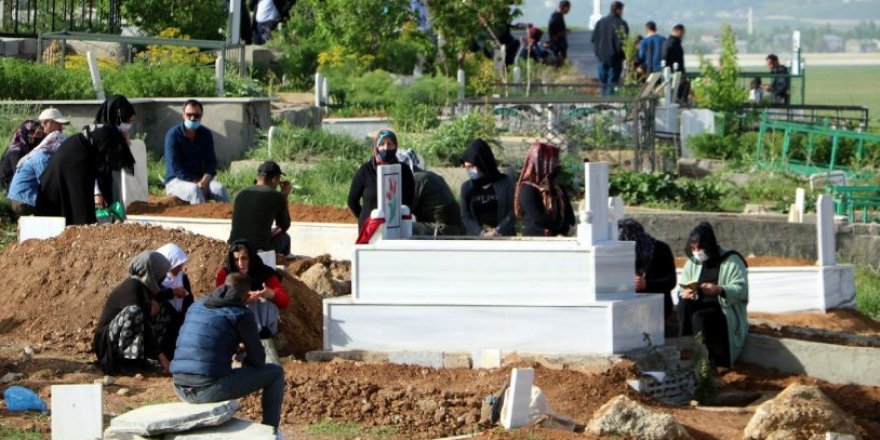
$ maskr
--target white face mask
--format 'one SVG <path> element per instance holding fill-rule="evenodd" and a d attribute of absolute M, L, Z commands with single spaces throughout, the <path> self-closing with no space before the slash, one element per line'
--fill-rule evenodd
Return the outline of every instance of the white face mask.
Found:
<path fill-rule="evenodd" d="M 693 257 L 697 259 L 700 263 L 706 262 L 709 258 L 709 257 L 704 250 L 698 250 L 693 252 Z"/>
<path fill-rule="evenodd" d="M 116 127 L 122 132 L 129 132 L 132 126 L 132 124 L 130 123 L 122 123 Z"/>

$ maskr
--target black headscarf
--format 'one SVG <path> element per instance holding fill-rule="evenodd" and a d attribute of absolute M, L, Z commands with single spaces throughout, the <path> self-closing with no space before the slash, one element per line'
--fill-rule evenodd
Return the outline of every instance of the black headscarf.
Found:
<path fill-rule="evenodd" d="M 135 115 L 135 109 L 125 96 L 121 95 L 113 95 L 102 103 L 95 118 L 95 123 L 109 125 L 115 128 L 123 122 L 128 120 Z"/>
<path fill-rule="evenodd" d="M 96 160 L 96 166 L 99 173 L 107 173 L 120 170 L 125 169 L 132 173 L 135 162 L 128 143 L 122 135 L 120 131 L 113 126 L 105 125 L 90 125 L 83 128 L 82 135 L 87 144 L 93 153 Z"/>
<path fill-rule="evenodd" d="M 711 261 L 719 261 L 721 257 L 721 249 L 711 224 L 707 222 L 700 222 L 691 232 L 685 246 L 685 252 L 688 257 L 692 257 L 691 243 L 697 243 L 699 248 L 705 251 Z"/>
<path fill-rule="evenodd" d="M 263 290 L 263 284 L 273 275 L 277 275 L 275 269 L 263 263 L 255 249 L 251 246 L 247 240 L 241 239 L 231 243 L 228 253 L 225 267 L 228 274 L 235 273 L 239 271 L 235 261 L 233 249 L 242 244 L 248 251 L 249 261 L 248 270 L 247 274 L 250 278 L 252 290 Z"/>
<path fill-rule="evenodd" d="M 503 174 L 499 172 L 495 157 L 488 143 L 484 140 L 479 138 L 472 141 L 468 146 L 462 157 L 462 162 L 467 162 L 477 167 L 482 174 L 480 178 L 474 182 L 479 186 L 483 186 L 489 183 L 495 182 L 503 178 Z"/>
<path fill-rule="evenodd" d="M 623 219 L 619 221 L 619 240 L 624 241 L 635 241 L 636 265 L 636 273 L 646 274 L 652 262 L 656 239 L 646 232 L 641 224 L 635 220 L 631 219 Z"/>

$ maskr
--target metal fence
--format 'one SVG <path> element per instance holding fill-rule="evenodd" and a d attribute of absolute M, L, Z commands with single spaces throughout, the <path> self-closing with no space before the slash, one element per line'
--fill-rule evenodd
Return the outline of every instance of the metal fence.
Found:
<path fill-rule="evenodd" d="M 466 99 L 458 102 L 458 112 L 465 113 L 478 111 L 489 112 L 495 117 L 496 127 L 503 136 L 523 137 L 518 151 L 506 151 L 505 155 L 512 157 L 522 157 L 531 139 L 546 139 L 568 151 L 585 157 L 591 153 L 615 151 L 625 153 L 634 171 L 655 171 L 657 165 L 654 130 L 655 99 L 649 98 L 627 97 L 570 96 L 545 97 L 482 98 Z M 506 149 L 517 149 L 509 144 Z"/>
<path fill-rule="evenodd" d="M 27 37 L 32 38 L 43 32 L 53 32 L 62 30 L 95 32 L 116 33 L 121 32 L 121 0 L 0 0 L 0 35 L 11 37 Z"/>

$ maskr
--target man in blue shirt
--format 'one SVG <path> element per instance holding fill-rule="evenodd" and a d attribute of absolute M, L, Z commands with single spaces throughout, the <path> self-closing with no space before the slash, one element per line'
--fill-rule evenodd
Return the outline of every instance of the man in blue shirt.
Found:
<path fill-rule="evenodd" d="M 656 24 L 652 21 L 648 21 L 645 26 L 646 30 L 646 36 L 639 45 L 638 52 L 638 59 L 647 74 L 662 71 L 662 48 L 665 41 L 664 37 L 656 33 Z"/>
<path fill-rule="evenodd" d="M 217 171 L 217 166 L 212 133 L 209 129 L 202 126 L 203 106 L 198 100 L 190 99 L 183 106 L 183 123 L 171 128 L 166 134 L 164 147 L 166 164 L 165 187 L 166 194 L 172 195 L 192 204 L 199 204 L 211 199 L 221 202 L 229 202 L 229 197 L 225 186 L 213 179 Z"/>

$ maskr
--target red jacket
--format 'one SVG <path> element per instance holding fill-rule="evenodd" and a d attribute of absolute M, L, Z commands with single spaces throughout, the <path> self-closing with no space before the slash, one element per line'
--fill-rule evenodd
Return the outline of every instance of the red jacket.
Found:
<path fill-rule="evenodd" d="M 271 301 L 280 309 L 286 308 L 289 304 L 289 296 L 282 285 L 279 278 L 275 275 L 271 275 L 265 283 L 268 288 L 275 292 L 275 296 Z M 228 273 L 227 269 L 225 267 L 221 267 L 218 271 L 216 277 L 216 288 L 224 284 Z"/>

